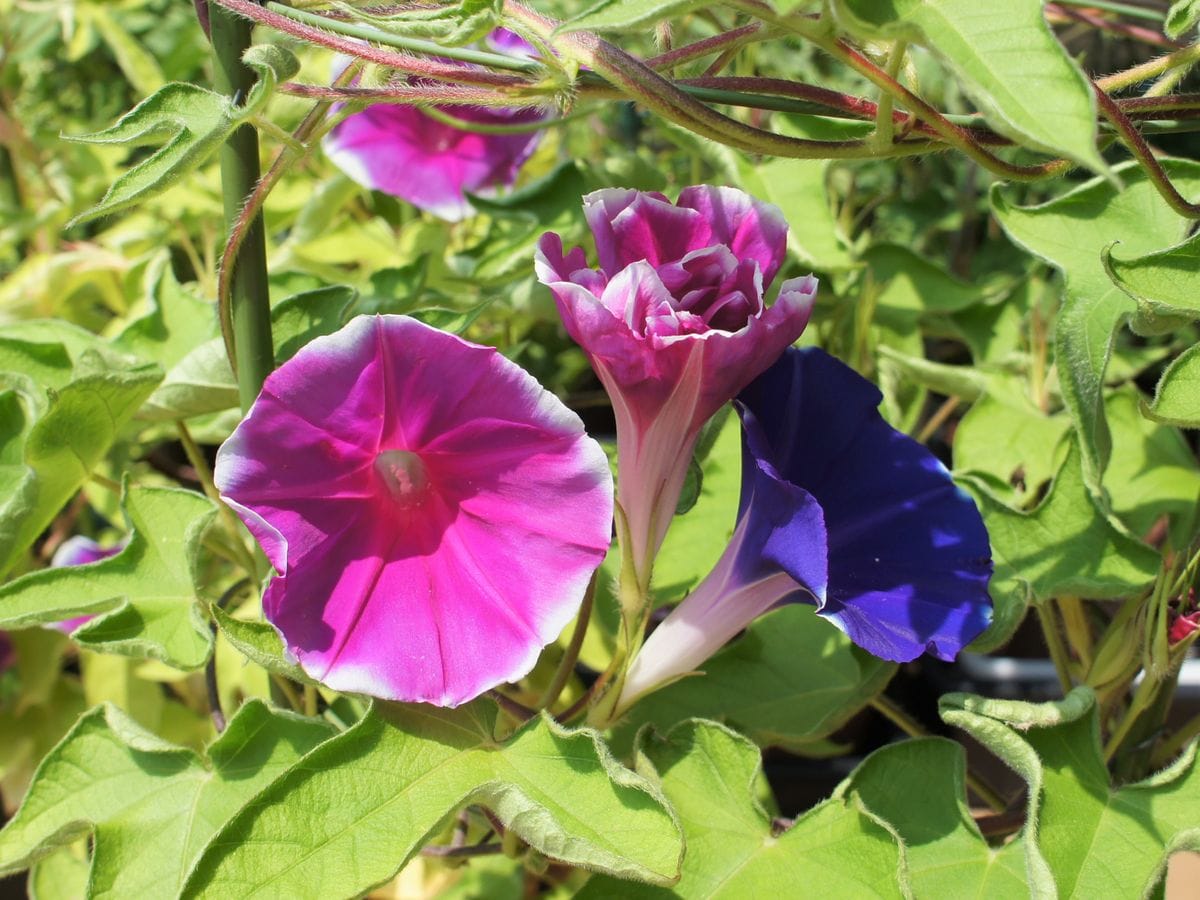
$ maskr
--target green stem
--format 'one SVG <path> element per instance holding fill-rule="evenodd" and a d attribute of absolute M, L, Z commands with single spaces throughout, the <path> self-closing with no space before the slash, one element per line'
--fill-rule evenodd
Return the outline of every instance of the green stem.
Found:
<path fill-rule="evenodd" d="M 269 675 L 272 685 L 286 702 L 292 711 L 303 714 L 304 707 L 303 702 L 294 685 L 290 680 L 272 671 Z M 273 692 L 272 699 L 277 700 Z"/>
<path fill-rule="evenodd" d="M 1039 622 L 1059 680 L 1064 696 L 1072 690 L 1074 686 L 1070 670 L 1069 655 L 1051 607 L 1047 604 L 1038 604 L 1036 608 Z"/>
<path fill-rule="evenodd" d="M 1094 650 L 1090 623 L 1083 603 L 1079 597 L 1066 595 L 1058 598 L 1058 604 L 1063 619 L 1065 636 L 1070 650 L 1080 662 L 1081 670 L 1085 672 L 1089 670 L 1092 664 Z"/>
<path fill-rule="evenodd" d="M 647 66 L 657 71 L 670 69 L 713 53 L 724 53 L 732 50 L 736 51 L 748 43 L 764 40 L 774 35 L 762 23 L 754 22 L 687 45 L 679 47 L 644 60 Z"/>
<path fill-rule="evenodd" d="M 538 702 L 537 709 L 550 709 L 557 700 L 574 670 L 588 629 L 594 604 L 594 599 L 597 586 L 597 575 L 594 574 L 585 593 L 569 643 L 549 685 Z"/>
<path fill-rule="evenodd" d="M 1112 93 L 1152 78 L 1156 78 L 1171 69 L 1182 66 L 1190 66 L 1200 62 L 1200 42 L 1124 70 L 1095 80 L 1095 85 L 1106 93 Z"/>
<path fill-rule="evenodd" d="M 901 104 L 914 116 L 928 124 L 944 142 L 955 148 L 992 173 L 1014 181 L 1033 181 L 1062 174 L 1075 166 L 1070 160 L 1058 159 L 1036 166 L 1026 166 L 1010 163 L 996 156 L 981 145 L 971 133 L 954 124 L 935 108 L 906 88 L 859 52 L 832 34 L 826 25 L 803 18 L 778 16 L 769 5 L 759 0 L 726 0 L 727 5 L 789 31 L 811 42 L 866 78 Z"/>
<path fill-rule="evenodd" d="M 511 57 L 501 54 L 461 47 L 450 47 L 430 41 L 405 37 L 376 27 L 336 19 L 298 10 L 279 2 L 268 2 L 263 5 L 269 10 L 292 20 L 330 32 L 408 51 L 503 70 L 527 73 L 535 73 L 543 70 L 543 65 L 536 61 Z"/>
<path fill-rule="evenodd" d="M 893 97 L 888 91 L 881 89 L 876 112 L 876 128 L 875 137 L 878 144 L 882 149 L 892 145 L 894 134 L 893 105 Z M 893 46 L 889 54 L 886 72 L 893 79 L 897 78 L 907 52 L 907 42 L 899 39 Z"/>
<path fill-rule="evenodd" d="M 1156 750 L 1154 758 L 1154 767 L 1160 768 L 1168 763 L 1173 759 L 1193 740 L 1200 736 L 1200 713 L 1190 719 L 1178 729 Z"/>
<path fill-rule="evenodd" d="M 243 410 L 247 410 L 257 396 L 266 377 L 275 368 L 271 329 L 264 224 L 260 213 L 247 229 L 233 268 L 231 282 L 231 312 L 234 354 L 230 361 L 237 375 L 239 396 Z M 241 101 L 246 97 L 256 80 L 256 74 L 242 62 L 241 56 L 251 44 L 251 23 L 210 1 L 209 11 L 215 62 L 215 83 L 217 90 Z M 257 133 L 251 125 L 243 124 L 232 134 L 221 151 L 221 176 L 226 220 L 232 229 L 248 196 L 252 193 L 260 175 L 259 151 Z"/>
<path fill-rule="evenodd" d="M 247 550 L 242 538 L 242 526 L 232 510 L 224 503 L 214 482 L 213 475 L 203 454 L 183 420 L 176 420 L 176 426 L 181 444 L 206 496 L 217 506 L 221 520 L 230 539 L 231 547 L 238 559 L 238 563 L 248 577 L 258 580 L 262 575 L 252 553 Z"/>
<path fill-rule="evenodd" d="M 571 121 L 592 116 L 595 111 L 590 109 L 576 112 L 565 116 L 510 124 L 487 123 L 464 120 L 433 106 L 424 106 L 420 108 L 424 114 L 435 120 L 460 130 L 474 133 L 503 135 L 512 134 L 522 134 L 562 125 Z"/>
<path fill-rule="evenodd" d="M 1135 18 L 1158 22 L 1164 20 L 1161 12 L 1143 7 L 1106 0 L 1055 0 L 1061 6 L 1075 6 L 1104 11 Z"/>
<path fill-rule="evenodd" d="M 870 702 L 870 706 L 912 738 L 929 737 L 929 732 L 906 712 L 883 694 L 878 694 Z M 983 780 L 968 769 L 965 773 L 966 781 L 971 790 L 995 812 L 1000 813 L 1007 811 L 1008 804 L 998 792 Z"/>
<path fill-rule="evenodd" d="M 1190 202 L 1182 196 L 1158 161 L 1149 145 L 1113 99 L 1097 87 L 1095 92 L 1101 113 L 1119 134 L 1122 141 L 1141 165 L 1162 197 L 1173 210 L 1183 217 L 1194 219 L 1200 218 L 1200 204 Z"/>
<path fill-rule="evenodd" d="M 265 176 L 257 180 L 252 191 L 239 209 L 235 220 L 231 223 L 219 266 L 217 293 L 218 315 L 228 354 L 232 361 L 235 349 L 232 307 L 234 278 L 244 242 L 252 232 L 254 224 L 262 222 L 262 209 L 268 195 L 283 174 L 307 152 L 311 143 L 315 143 L 334 123 L 334 119 L 326 117 L 332 101 L 320 100 L 313 106 L 293 135 L 284 143 Z M 351 64 L 334 81 L 334 88 L 348 83 L 358 70 L 358 65 Z"/>
<path fill-rule="evenodd" d="M 1129 707 L 1118 726 L 1104 746 L 1104 757 L 1106 762 L 1110 762 L 1130 734 L 1137 723 L 1141 715 L 1150 705 L 1159 687 L 1150 676 L 1144 675 L 1142 680 L 1135 692 Z"/>
<path fill-rule="evenodd" d="M 506 0 L 504 8 L 508 14 L 555 43 L 555 49 L 566 57 L 588 66 L 616 89 L 618 96 L 634 100 L 653 112 L 702 136 L 742 150 L 794 158 L 879 158 L 875 148 L 861 141 L 812 141 L 787 137 L 749 126 L 716 112 L 617 47 L 588 32 L 557 33 L 557 24 L 516 0 Z M 933 148 L 919 142 L 897 146 L 895 153 L 921 153 Z"/>

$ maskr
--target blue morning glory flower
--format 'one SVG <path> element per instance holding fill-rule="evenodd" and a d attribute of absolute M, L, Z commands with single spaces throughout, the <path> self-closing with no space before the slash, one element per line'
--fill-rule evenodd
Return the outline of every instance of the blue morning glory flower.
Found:
<path fill-rule="evenodd" d="M 987 534 L 974 501 L 954 484 L 949 473 L 927 448 L 889 426 L 876 409 L 882 397 L 877 387 L 822 350 L 792 348 L 739 395 L 735 404 L 743 426 L 743 475 L 738 520 L 731 543 L 712 571 L 648 638 L 630 667 L 619 707 L 627 708 L 640 696 L 695 669 L 759 615 L 783 602 L 809 602 L 861 647 L 883 659 L 908 662 L 925 652 L 948 661 L 988 626 L 992 611 L 987 586 L 992 567 Z"/>

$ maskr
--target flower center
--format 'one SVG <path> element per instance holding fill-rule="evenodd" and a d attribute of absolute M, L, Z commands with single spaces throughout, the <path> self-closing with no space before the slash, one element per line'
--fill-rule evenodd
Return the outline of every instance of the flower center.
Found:
<path fill-rule="evenodd" d="M 376 472 L 380 475 L 396 503 L 403 507 L 420 506 L 428 492 L 429 481 L 426 467 L 417 454 L 404 450 L 388 450 L 378 454 L 374 464 Z"/>

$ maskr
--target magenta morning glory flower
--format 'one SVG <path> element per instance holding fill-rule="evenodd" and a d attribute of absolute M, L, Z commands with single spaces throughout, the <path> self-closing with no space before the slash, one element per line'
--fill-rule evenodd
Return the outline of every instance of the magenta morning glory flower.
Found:
<path fill-rule="evenodd" d="M 314 340 L 268 378 L 258 399 L 217 456 L 215 479 L 222 495 L 248 525 L 278 573 L 264 593 L 263 611 L 306 672 L 336 690 L 369 694 L 386 699 L 456 705 L 529 672 L 541 651 L 573 617 L 611 539 L 612 481 L 603 450 L 584 433 L 581 421 L 523 370 L 491 348 L 478 346 L 405 316 L 359 317 L 335 334 Z"/>
<path fill-rule="evenodd" d="M 77 566 L 97 562 L 119 553 L 124 546 L 124 542 L 106 549 L 90 538 L 80 535 L 75 535 L 66 540 L 57 548 L 50 562 L 51 567 Z M 94 615 L 85 615 L 54 623 L 50 627 L 68 634 L 83 624 L 93 619 Z"/>
<path fill-rule="evenodd" d="M 804 331 L 818 284 L 812 276 L 784 281 L 772 307 L 764 304 L 764 292 L 785 261 L 787 226 L 779 209 L 732 188 L 697 186 L 684 189 L 675 205 L 660 194 L 615 189 L 598 191 L 583 198 L 585 214 L 596 240 L 600 269 L 589 269 L 581 247 L 565 254 L 558 234 L 543 235 L 536 255 L 537 277 L 552 289 L 568 332 L 582 347 L 613 402 L 618 443 L 618 501 L 624 516 L 635 570 L 643 589 L 648 583 L 651 563 L 670 525 L 699 429 L 718 409 L 771 364 Z"/>
<path fill-rule="evenodd" d="M 858 645 L 884 660 L 909 661 L 926 652 L 948 661 L 988 626 L 992 613 L 987 587 L 991 566 L 988 536 L 973 500 L 955 486 L 948 472 L 925 447 L 889 426 L 876 410 L 882 396 L 874 385 L 820 349 L 791 349 L 739 396 L 736 405 L 743 424 L 743 471 L 739 515 L 732 541 L 712 571 L 648 638 L 631 665 L 620 706 L 625 709 L 646 692 L 693 670 L 756 617 L 781 602 L 796 600 L 816 603 L 818 614 L 834 623 Z"/>
<path fill-rule="evenodd" d="M 499 188 L 513 186 L 521 167 L 535 149 L 542 133 L 536 130 L 512 134 L 472 132 L 438 120 L 412 104 L 374 104 L 347 117 L 326 136 L 322 146 L 332 161 L 357 183 L 400 198 L 443 219 L 458 222 L 474 212 L 464 193 L 491 195 Z M 456 105 L 436 108 L 457 119 L 482 125 L 511 125 L 535 123 L 547 117 L 544 111 L 532 108 L 491 108 Z M 496 29 L 488 41 L 494 48 L 516 56 L 532 54 L 532 47 L 505 29 Z"/>

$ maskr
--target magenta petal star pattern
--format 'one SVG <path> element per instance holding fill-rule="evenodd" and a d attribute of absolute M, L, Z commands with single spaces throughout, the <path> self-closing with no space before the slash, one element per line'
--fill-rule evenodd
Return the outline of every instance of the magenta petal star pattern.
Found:
<path fill-rule="evenodd" d="M 316 339 L 268 378 L 256 403 L 217 455 L 216 480 L 222 495 L 247 523 L 278 573 L 264 594 L 263 609 L 305 671 L 332 688 L 397 700 L 457 705 L 530 671 L 544 645 L 553 640 L 576 613 L 590 578 L 607 550 L 611 537 L 612 483 L 604 452 L 584 433 L 581 421 L 520 368 L 497 353 L 402 316 L 360 317 L 333 335 Z"/>

